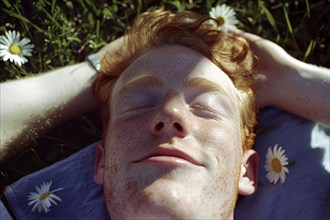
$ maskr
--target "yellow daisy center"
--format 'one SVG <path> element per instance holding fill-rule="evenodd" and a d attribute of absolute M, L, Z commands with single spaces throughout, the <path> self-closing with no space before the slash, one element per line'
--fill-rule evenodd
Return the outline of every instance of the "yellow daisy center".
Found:
<path fill-rule="evenodd" d="M 282 166 L 280 160 L 277 158 L 273 158 L 271 164 L 272 168 L 276 173 L 280 173 L 282 170 Z"/>
<path fill-rule="evenodd" d="M 9 49 L 10 53 L 15 54 L 13 55 L 17 55 L 21 54 L 21 49 L 18 43 L 14 43 L 10 45 Z"/>
<path fill-rule="evenodd" d="M 47 192 L 45 193 L 40 196 L 40 200 L 44 200 L 48 198 L 50 196 L 51 192 Z"/>
<path fill-rule="evenodd" d="M 218 22 L 219 26 L 221 26 L 225 23 L 225 19 L 221 16 L 220 16 L 216 18 L 217 22 Z"/>

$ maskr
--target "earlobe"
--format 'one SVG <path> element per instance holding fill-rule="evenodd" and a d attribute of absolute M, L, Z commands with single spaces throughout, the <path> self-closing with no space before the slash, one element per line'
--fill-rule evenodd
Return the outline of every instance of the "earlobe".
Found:
<path fill-rule="evenodd" d="M 253 150 L 247 150 L 244 155 L 242 163 L 241 175 L 240 177 L 238 189 L 239 194 L 244 195 L 250 195 L 254 193 L 257 187 L 258 183 L 258 173 L 259 157 L 257 153 Z"/>
<path fill-rule="evenodd" d="M 98 144 L 96 148 L 95 157 L 94 172 L 93 179 L 94 177 L 94 182 L 101 185 L 103 184 L 104 166 L 104 149 L 102 145 L 100 144 Z"/>

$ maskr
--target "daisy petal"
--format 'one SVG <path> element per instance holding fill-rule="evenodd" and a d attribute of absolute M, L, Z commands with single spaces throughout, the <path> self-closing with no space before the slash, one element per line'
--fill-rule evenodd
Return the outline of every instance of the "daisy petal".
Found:
<path fill-rule="evenodd" d="M 218 29 L 226 32 L 229 25 L 234 26 L 237 24 L 238 24 L 238 20 L 236 18 L 236 14 L 234 10 L 225 4 L 221 5 L 219 5 L 215 7 L 213 7 L 209 13 L 209 16 L 214 19 L 218 21 L 219 23 Z"/>
<path fill-rule="evenodd" d="M 62 201 L 62 199 L 58 196 L 54 194 L 54 192 L 62 190 L 64 188 L 59 188 L 51 191 L 52 181 L 49 182 L 43 182 L 40 186 L 36 186 L 35 188 L 37 192 L 32 192 L 27 196 L 28 200 L 28 204 L 29 206 L 33 205 L 32 210 L 34 213 L 38 208 L 38 212 L 42 212 L 47 213 L 51 211 L 50 207 L 51 209 L 52 204 L 57 205 L 57 201 L 55 200 Z"/>
<path fill-rule="evenodd" d="M 273 150 L 270 146 L 267 151 L 265 163 L 264 167 L 266 172 L 266 178 L 268 179 L 270 183 L 274 183 L 275 184 L 280 181 L 283 185 L 286 179 L 285 173 L 289 173 L 289 171 L 287 167 L 284 166 L 288 165 L 288 160 L 285 154 L 285 151 L 282 146 L 278 146 L 277 144 L 273 146 Z"/>
<path fill-rule="evenodd" d="M 21 36 L 19 32 L 13 31 L 7 31 L 4 35 L 0 36 L 0 44 L 1 54 L 0 56 L 3 57 L 3 61 L 5 61 L 10 60 L 8 61 L 13 62 L 17 65 L 20 66 L 28 61 L 25 57 L 32 56 L 32 50 L 34 47 L 34 45 L 28 43 L 32 42 L 27 38 L 23 38 L 21 41 Z M 47 188 L 49 184 L 44 184 L 37 189 L 38 193 L 43 188 Z"/>

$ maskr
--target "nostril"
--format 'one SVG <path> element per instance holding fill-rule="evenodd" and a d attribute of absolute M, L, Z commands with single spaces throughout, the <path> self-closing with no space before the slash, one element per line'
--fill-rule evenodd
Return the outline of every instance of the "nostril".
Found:
<path fill-rule="evenodd" d="M 178 123 L 176 121 L 173 125 L 178 131 L 182 132 L 183 131 L 183 127 Z"/>
<path fill-rule="evenodd" d="M 163 122 L 159 122 L 155 127 L 156 132 L 157 131 L 160 131 L 164 126 Z"/>

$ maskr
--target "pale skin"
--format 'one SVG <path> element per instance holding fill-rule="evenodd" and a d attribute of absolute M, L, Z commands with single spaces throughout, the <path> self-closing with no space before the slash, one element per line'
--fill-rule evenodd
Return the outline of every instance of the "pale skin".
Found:
<path fill-rule="evenodd" d="M 260 108 L 271 106 L 279 108 L 330 127 L 330 69 L 305 63 L 291 56 L 278 45 L 268 40 L 262 38 L 256 35 L 244 32 L 238 29 L 230 29 L 231 32 L 244 37 L 249 41 L 253 50 L 258 57 L 260 65 L 258 69 L 259 76 L 262 80 L 257 90 L 257 106 Z"/>
<path fill-rule="evenodd" d="M 3 83 L 0 84 L 1 97 L 0 114 L 1 122 L 0 138 L 0 162 L 9 158 L 22 151 L 31 137 L 37 136 L 50 128 L 82 113 L 97 107 L 96 102 L 92 94 L 91 89 L 93 78 L 96 72 L 87 62 L 66 67 L 35 77 Z M 301 62 L 288 54 L 280 47 L 272 42 L 255 35 L 232 28 L 230 31 L 246 38 L 251 44 L 252 48 L 259 59 L 260 66 L 258 71 L 262 80 L 257 91 L 257 104 L 259 108 L 270 106 L 277 107 L 305 118 L 319 122 L 330 127 L 330 103 L 329 99 L 330 93 L 330 70 L 325 68 Z M 104 53 L 114 51 L 122 44 L 123 38 L 113 41 L 98 52 L 99 57 L 103 57 Z"/>
<path fill-rule="evenodd" d="M 247 195 L 253 193 L 255 188 L 254 176 L 247 176 L 245 167 L 254 168 L 246 164 L 249 158 L 256 153 L 252 150 L 243 151 L 240 135 L 241 130 L 238 97 L 238 91 L 228 76 L 212 62 L 196 52 L 181 46 L 165 46 L 148 51 L 128 67 L 119 78 L 114 87 L 111 100 L 111 120 L 106 138 L 105 153 L 102 146 L 98 148 L 94 180 L 103 186 L 108 209 L 112 219 L 232 219 L 237 196 L 237 192 Z"/>
<path fill-rule="evenodd" d="M 87 62 L 67 67 L 36 77 L 3 83 L 1 85 L 1 140 L 0 151 L 1 149 L 0 162 L 22 151 L 24 145 L 31 137 L 35 137 L 44 132 L 53 126 L 57 125 L 75 116 L 91 109 L 96 106 L 96 102 L 91 90 L 91 87 L 95 73 L 94 69 L 87 64 Z"/>
<path fill-rule="evenodd" d="M 0 159 L 0 163 L 8 159 L 24 149 L 31 137 L 34 138 L 51 128 L 79 115 L 90 110 L 97 108 L 97 102 L 92 91 L 92 86 L 96 72 L 94 68 L 86 61 L 81 63 L 58 69 L 45 74 L 41 74 L 36 77 L 31 77 L 20 80 L 11 81 L 0 84 L 1 98 L 1 110 L 0 112 L 1 124 Z M 123 38 L 119 38 L 103 48 L 97 53 L 99 57 L 103 57 L 105 53 L 117 50 L 122 43 Z"/>
<path fill-rule="evenodd" d="M 35 137 L 52 127 L 89 110 L 98 107 L 91 91 L 91 87 L 95 70 L 86 62 L 78 64 L 66 67 L 35 77 L 3 83 L 0 84 L 1 96 L 0 116 L 1 120 L 0 162 L 9 158 L 22 151 L 31 137 Z M 330 93 L 330 69 L 304 63 L 292 57 L 277 45 L 258 36 L 235 29 L 231 29 L 230 31 L 246 38 L 251 44 L 253 50 L 259 58 L 260 67 L 258 71 L 262 80 L 257 91 L 257 104 L 259 108 L 270 106 L 277 107 L 305 118 L 319 122 L 330 127 L 330 103 L 329 99 Z M 123 38 L 113 41 L 98 52 L 99 57 L 103 57 L 104 53 L 114 51 L 122 44 Z"/>

